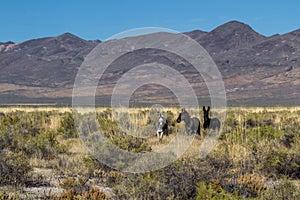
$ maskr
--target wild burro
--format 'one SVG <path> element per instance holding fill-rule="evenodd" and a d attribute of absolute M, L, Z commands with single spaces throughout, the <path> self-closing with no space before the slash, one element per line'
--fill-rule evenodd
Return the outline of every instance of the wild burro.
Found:
<path fill-rule="evenodd" d="M 157 134 L 158 139 L 161 141 L 163 137 L 163 134 L 166 134 L 168 137 L 168 122 L 165 116 L 165 115 L 164 111 L 163 113 L 159 113 L 158 120 L 155 125 L 156 126 Z"/>
<path fill-rule="evenodd" d="M 186 132 L 189 136 L 190 135 L 193 133 L 198 133 L 200 136 L 200 121 L 199 119 L 195 117 L 191 118 L 188 112 L 187 112 L 184 107 L 176 120 L 178 124 L 179 123 L 182 121 L 186 122 L 185 123 Z"/>
<path fill-rule="evenodd" d="M 210 118 L 209 116 L 210 106 L 208 106 L 207 110 L 204 105 L 203 107 L 204 117 L 204 121 L 203 126 L 204 130 L 208 129 L 217 130 L 219 131 L 220 130 L 220 126 L 221 124 L 219 119 L 215 118 Z"/>

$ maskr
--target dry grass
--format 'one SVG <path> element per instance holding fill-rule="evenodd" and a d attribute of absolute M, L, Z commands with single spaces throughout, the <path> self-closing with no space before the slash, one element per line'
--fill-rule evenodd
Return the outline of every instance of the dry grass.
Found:
<path fill-rule="evenodd" d="M 48 106 L 47 104 L 43 105 L 37 104 L 38 105 L 30 104 L 27 105 L 23 104 L 25 105 L 14 106 L 10 106 L 0 107 L 0 112 L 7 113 L 19 111 L 30 112 L 39 112 L 43 111 L 48 112 L 52 111 L 60 113 L 69 112 L 71 112 L 72 109 L 70 107 L 66 107 Z"/>
<path fill-rule="evenodd" d="M 246 132 L 246 128 L 243 124 L 245 121 L 245 115 L 251 113 L 274 112 L 290 112 L 292 115 L 286 117 L 298 116 L 300 109 L 300 107 L 229 107 L 226 112 L 232 112 L 239 123 L 239 127 L 242 132 Z M 36 112 L 47 111 L 45 112 L 53 111 L 58 114 L 50 116 L 51 120 L 50 125 L 44 123 L 43 128 L 56 131 L 60 125 L 60 118 L 59 113 L 71 112 L 73 108 L 67 107 L 55 107 L 49 106 L 33 107 L 20 105 L 20 106 L 1 107 L 0 112 L 6 113 L 18 111 L 32 112 Z M 121 108 L 113 109 L 113 113 L 123 113 L 128 112 L 130 122 L 137 126 L 143 127 L 147 125 L 150 116 L 149 115 L 151 108 L 145 107 L 139 108 L 128 108 L 130 109 Z M 147 141 L 151 146 L 152 150 L 156 151 L 172 142 L 177 135 L 177 133 L 173 133 L 168 136 L 165 136 L 161 142 L 157 139 L 155 130 L 152 130 L 150 134 L 146 135 Z M 188 145 L 188 149 L 182 156 L 195 156 L 199 155 L 199 148 L 201 145 L 203 140 L 200 136 L 196 136 L 190 145 L 188 144 L 180 144 L 183 146 Z M 73 154 L 85 154 L 87 151 L 79 139 L 65 142 L 62 138 L 58 138 L 60 143 L 67 143 L 71 146 L 69 152 Z M 234 141 L 227 141 L 230 146 L 232 157 L 235 161 L 235 157 L 239 157 L 247 156 L 247 152 L 245 152 L 245 148 Z M 174 121 L 180 112 L 180 108 L 172 107 L 166 107 L 161 111 L 174 113 Z M 283 117 L 278 113 L 274 118 L 274 123 L 278 125 L 278 129 L 284 128 L 281 124 Z M 203 122 L 202 115 L 202 108 L 198 112 L 195 110 L 188 110 L 191 114 L 193 116 L 200 114 L 201 126 Z M 98 107 L 94 109 L 98 112 L 103 112 L 107 111 L 107 107 Z M 140 129 L 136 128 L 130 133 L 135 136 L 143 136 L 138 133 Z M 175 131 L 177 132 L 181 129 L 183 129 L 183 123 L 175 125 Z M 117 120 L 118 116 L 113 114 L 111 120 Z M 36 160 L 32 162 L 34 166 L 38 165 Z M 216 112 L 222 112 L 219 110 L 213 110 Z M 229 127 L 223 127 L 225 131 Z M 298 122 L 300 123 L 300 118 L 298 118 Z M 203 134 L 203 129 L 200 130 Z M 180 149 L 185 149 L 181 147 Z"/>
<path fill-rule="evenodd" d="M 268 112 L 277 112 L 284 111 L 295 112 L 300 111 L 300 106 L 296 106 L 284 107 L 279 106 L 275 107 L 228 107 L 227 110 L 230 111 L 239 111 L 251 113 Z"/>

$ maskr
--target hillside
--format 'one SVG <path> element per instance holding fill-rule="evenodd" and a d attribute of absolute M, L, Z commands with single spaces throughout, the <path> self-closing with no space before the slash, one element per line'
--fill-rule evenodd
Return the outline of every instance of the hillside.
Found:
<path fill-rule="evenodd" d="M 267 37 L 258 33 L 248 25 L 237 21 L 231 21 L 216 28 L 209 32 L 195 30 L 184 33 L 191 37 L 201 44 L 209 53 L 217 65 L 223 77 L 229 104 L 247 104 L 274 105 L 278 104 L 285 105 L 299 105 L 300 91 L 300 58 L 300 30 L 296 30 L 289 33 Z M 0 42 L 0 103 L 4 104 L 13 103 L 57 103 L 70 104 L 73 84 L 78 70 L 85 57 L 100 41 L 87 41 L 69 33 L 65 33 L 56 37 L 40 38 L 19 43 L 9 42 Z M 135 66 L 141 63 L 148 63 L 155 62 L 168 65 L 179 71 L 191 82 L 201 102 L 208 101 L 208 92 L 206 86 L 201 77 L 195 77 L 195 72 L 187 62 L 167 52 L 156 50 L 142 50 L 129 53 L 117 59 L 106 73 L 97 94 L 97 102 L 102 105 L 108 102 L 113 86 L 120 77 L 128 70 L 127 66 Z M 171 92 L 157 85 L 147 85 L 137 90 L 132 98 L 137 102 L 147 101 L 155 98 L 159 102 L 168 102 L 175 97 Z M 161 97 L 165 97 L 160 99 L 155 97 Z"/>

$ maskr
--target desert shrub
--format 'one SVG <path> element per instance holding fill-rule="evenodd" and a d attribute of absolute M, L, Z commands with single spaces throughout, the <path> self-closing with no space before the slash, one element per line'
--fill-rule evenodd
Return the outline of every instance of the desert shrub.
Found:
<path fill-rule="evenodd" d="M 167 199 L 170 194 L 170 190 L 161 182 L 159 178 L 158 180 L 157 174 L 150 172 L 151 173 L 141 174 L 128 174 L 126 177 L 119 181 L 114 183 L 113 187 L 115 192 L 119 199 Z"/>
<path fill-rule="evenodd" d="M 111 119 L 112 117 L 112 110 L 109 108 L 107 108 L 107 109 L 101 112 L 98 112 L 97 114 L 97 118 L 107 119 Z"/>
<path fill-rule="evenodd" d="M 260 196 L 260 199 L 269 200 L 277 199 L 294 200 L 300 199 L 300 192 L 299 187 L 295 186 L 294 184 L 287 180 L 283 179 L 283 180 L 274 186 L 273 188 L 263 191 Z"/>
<path fill-rule="evenodd" d="M 60 186 L 66 190 L 63 193 L 58 196 L 51 198 L 56 200 L 65 199 L 72 199 L 77 200 L 83 199 L 98 200 L 107 199 L 106 194 L 101 191 L 98 189 L 92 188 L 90 184 L 89 183 L 89 178 L 85 177 L 76 177 L 78 178 L 72 177 L 68 177 L 64 179 L 60 182 Z"/>
<path fill-rule="evenodd" d="M 237 192 L 232 193 L 234 194 L 228 192 L 222 188 L 220 182 L 217 180 L 215 180 L 210 183 L 202 182 L 201 182 L 197 184 L 197 195 L 196 199 L 198 200 L 207 199 L 226 200 L 243 199 L 243 198 L 238 196 Z"/>
<path fill-rule="evenodd" d="M 269 112 L 265 110 L 265 111 L 260 112 L 256 113 L 250 113 L 246 114 L 245 119 L 244 126 L 247 128 L 263 127 L 266 126 L 276 127 L 274 120 L 275 116 L 277 115 L 272 112 Z"/>
<path fill-rule="evenodd" d="M 80 195 L 82 199 L 99 200 L 103 200 L 108 199 L 105 194 L 105 193 L 101 191 L 98 189 L 91 189 L 88 191 L 84 192 Z"/>
<path fill-rule="evenodd" d="M 217 149 L 216 149 L 208 155 L 206 159 L 208 163 L 210 168 L 212 168 L 215 173 L 211 174 L 210 180 L 219 180 L 222 188 L 229 193 L 236 193 L 240 196 L 245 197 L 257 197 L 264 188 L 265 177 L 258 173 L 252 172 L 256 169 L 257 161 L 258 157 L 252 152 L 252 148 L 250 144 L 246 145 L 243 142 L 244 140 L 240 138 L 243 134 L 237 133 L 232 134 L 239 138 L 234 140 L 229 139 L 232 135 L 228 136 L 227 140 L 220 142 Z M 256 150 L 260 152 L 260 149 Z"/>
<path fill-rule="evenodd" d="M 8 194 L 8 193 L 4 191 L 0 191 L 0 199 L 3 200 L 19 200 L 21 199 L 19 194 L 18 193 Z"/>
<path fill-rule="evenodd" d="M 104 165 L 95 158 L 90 154 L 87 155 L 83 157 L 82 158 L 83 165 L 88 169 L 88 172 L 90 177 L 95 176 L 101 178 L 102 178 L 103 173 L 102 175 L 102 173 L 97 173 L 96 174 L 94 173 L 95 171 L 100 172 L 100 171 L 102 172 L 103 168 L 105 168 L 105 165 Z"/>
<path fill-rule="evenodd" d="M 261 143 L 266 142 L 264 141 L 275 142 L 280 143 L 280 141 L 283 135 L 284 135 L 282 131 L 268 126 L 264 126 L 262 127 L 252 128 L 245 130 L 245 133 L 248 134 L 243 137 L 245 137 L 243 142 L 247 141 L 246 145 L 250 146 L 248 147 L 256 146 Z"/>
<path fill-rule="evenodd" d="M 60 126 L 57 131 L 60 134 L 66 139 L 69 138 L 76 138 L 78 136 L 77 131 L 75 126 L 75 122 L 72 113 L 68 112 L 66 112 L 64 118 L 63 116 L 60 122 Z"/>
<path fill-rule="evenodd" d="M 246 114 L 245 118 L 244 127 L 251 128 L 257 127 L 261 125 L 260 124 L 263 118 L 261 113 L 250 113 Z"/>
<path fill-rule="evenodd" d="M 90 188 L 90 187 L 87 183 L 89 179 L 85 177 L 80 177 L 76 178 L 72 177 L 68 177 L 66 178 L 65 178 L 61 181 L 60 186 L 65 189 L 68 190 L 72 189 L 76 194 L 80 194 L 84 192 L 89 190 Z"/>
<path fill-rule="evenodd" d="M 272 176 L 286 176 L 290 178 L 294 178 L 299 179 L 300 177 L 300 155 L 295 153 L 291 153 L 279 151 L 275 151 L 277 152 L 271 152 L 267 155 L 265 160 L 263 163 L 262 167 L 262 171 Z"/>
<path fill-rule="evenodd" d="M 258 197 L 258 195 L 266 188 L 264 187 L 265 179 L 261 175 L 254 173 L 248 173 L 248 172 L 244 174 L 240 174 L 237 178 L 236 184 L 238 189 L 236 190 L 238 194 L 243 196 L 244 197 Z"/>
<path fill-rule="evenodd" d="M 289 148 L 291 148 L 293 143 L 294 143 L 295 137 L 295 135 L 293 134 L 284 134 L 282 138 L 281 139 L 282 144 L 286 147 Z"/>
<path fill-rule="evenodd" d="M 229 112 L 227 115 L 224 126 L 225 126 L 225 133 L 229 133 L 236 129 L 237 129 L 237 128 L 239 124 L 238 120 L 237 120 L 232 112 Z"/>
<path fill-rule="evenodd" d="M 36 146 L 35 153 L 37 157 L 43 159 L 49 156 L 50 155 L 56 154 L 64 151 L 64 147 L 59 145 L 58 140 L 57 142 L 55 134 L 51 131 L 46 131 L 36 136 Z"/>
<path fill-rule="evenodd" d="M 103 132 L 108 139 L 109 137 L 110 142 L 111 142 L 116 145 L 120 148 L 124 150 L 130 151 L 138 153 L 138 152 L 142 152 L 151 151 L 151 147 L 146 143 L 144 139 L 138 138 L 127 134 L 121 130 L 118 126 L 116 122 L 109 119 L 102 118 L 98 118 L 99 124 L 100 125 Z"/>
<path fill-rule="evenodd" d="M 54 197 L 51 198 L 54 200 L 104 200 L 108 199 L 105 194 L 105 193 L 101 191 L 98 189 L 91 189 L 87 191 L 78 194 L 72 189 L 68 189 L 70 190 L 67 190 L 58 196 Z"/>
<path fill-rule="evenodd" d="M 119 177 L 117 182 L 113 182 L 112 186 L 117 196 L 121 199 L 127 199 L 131 198 L 140 199 L 195 199 L 197 192 L 197 183 L 201 181 L 206 181 L 210 179 L 212 172 L 205 161 L 197 159 L 184 158 L 179 160 L 164 168 L 160 170 L 145 173 L 141 174 L 126 174 L 122 177 Z"/>
<path fill-rule="evenodd" d="M 175 114 L 171 111 L 168 110 L 166 113 L 166 118 L 168 122 L 168 127 L 169 125 L 168 130 L 169 128 L 168 133 L 171 134 L 176 132 L 176 127 L 175 129 L 176 123 L 176 119 L 177 115 L 176 117 Z"/>
<path fill-rule="evenodd" d="M 91 177 L 96 178 L 101 182 L 105 182 L 111 185 L 117 180 L 119 179 L 114 176 L 115 175 L 117 175 L 116 171 L 112 170 L 112 169 L 95 158 L 93 155 L 89 154 L 81 158 L 84 165 L 88 170 L 88 176 Z M 108 183 L 107 181 L 108 179 Z"/>
<path fill-rule="evenodd" d="M 51 130 L 47 130 L 42 127 L 41 116 L 37 117 L 35 112 L 31 113 L 15 112 L 17 113 L 10 113 L 10 118 L 6 119 L 5 123 L 1 124 L 0 131 L 0 149 L 6 148 L 14 152 L 18 152 L 20 151 L 26 154 L 27 156 L 32 157 L 44 158 L 52 154 L 56 154 L 60 152 L 64 152 L 67 148 L 64 146 L 59 144 L 56 139 L 56 134 Z"/>
<path fill-rule="evenodd" d="M 7 149 L 3 149 L 0 153 L 0 185 L 12 185 L 16 186 L 25 184 L 25 183 L 29 176 L 29 172 L 31 171 L 31 167 L 29 165 L 29 160 L 27 156 L 22 152 L 13 152 Z"/>
<path fill-rule="evenodd" d="M 17 111 L 9 113 L 4 116 L 6 117 L 0 118 L 2 122 L 1 124 L 5 126 L 11 125 L 12 126 L 16 125 L 18 126 L 26 133 L 34 134 L 34 131 L 37 131 L 43 127 L 43 125 L 49 125 L 51 121 L 50 119 L 51 113 L 52 112 L 38 111 L 32 112 L 18 111 Z"/>

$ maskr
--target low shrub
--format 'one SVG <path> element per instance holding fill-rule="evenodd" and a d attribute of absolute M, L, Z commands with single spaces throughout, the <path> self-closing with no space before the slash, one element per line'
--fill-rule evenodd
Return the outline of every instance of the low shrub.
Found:
<path fill-rule="evenodd" d="M 29 164 L 29 160 L 27 156 L 22 152 L 14 152 L 7 149 L 3 149 L 0 153 L 0 185 L 11 185 L 15 186 L 24 185 L 27 180 L 29 177 L 29 172 L 32 170 Z"/>
<path fill-rule="evenodd" d="M 287 180 L 282 180 L 282 181 L 276 184 L 275 185 L 274 187 L 264 191 L 262 193 L 260 196 L 261 199 L 268 200 L 280 199 L 291 200 L 295 200 L 300 199 L 300 194 L 299 185 L 298 187 L 296 186 L 291 182 Z"/>
<path fill-rule="evenodd" d="M 104 200 L 108 199 L 105 194 L 105 193 L 101 191 L 98 189 L 91 189 L 88 191 L 83 192 L 78 194 L 72 189 L 68 189 L 70 190 L 67 190 L 60 195 L 55 197 L 52 197 L 53 200 Z"/>
<path fill-rule="evenodd" d="M 201 181 L 205 181 L 210 179 L 212 172 L 207 163 L 198 159 L 183 158 L 164 168 L 160 170 L 149 172 L 142 174 L 126 174 L 121 177 L 118 174 L 118 182 L 114 181 L 111 185 L 116 193 L 117 196 L 121 199 L 128 199 L 132 198 L 137 199 L 194 199 L 197 194 L 197 183 Z"/>
<path fill-rule="evenodd" d="M 60 134 L 66 139 L 69 138 L 74 138 L 78 137 L 77 131 L 75 126 L 75 122 L 72 113 L 68 112 L 64 114 L 66 116 L 62 117 L 62 118 L 60 122 L 60 126 L 57 131 Z"/>
<path fill-rule="evenodd" d="M 19 200 L 21 199 L 18 193 L 10 194 L 8 194 L 8 193 L 4 191 L 0 191 L 0 199 L 3 200 Z"/>
<path fill-rule="evenodd" d="M 262 167 L 262 171 L 274 177 L 282 176 L 286 176 L 290 178 L 300 179 L 300 155 L 295 153 L 291 153 L 280 151 L 276 151 L 278 152 L 271 152 L 267 155 L 266 159 L 263 163 Z"/>
<path fill-rule="evenodd" d="M 210 183 L 203 182 L 199 182 L 197 185 L 197 194 L 196 199 L 199 200 L 207 199 L 223 200 L 236 200 L 243 199 L 243 198 L 238 196 L 237 192 L 231 193 L 228 192 L 222 188 L 220 182 L 217 180 L 215 180 Z"/>

